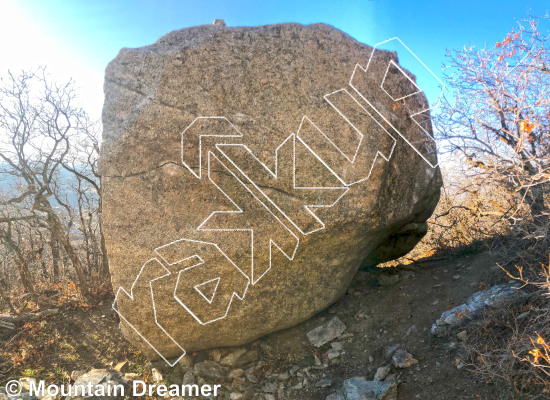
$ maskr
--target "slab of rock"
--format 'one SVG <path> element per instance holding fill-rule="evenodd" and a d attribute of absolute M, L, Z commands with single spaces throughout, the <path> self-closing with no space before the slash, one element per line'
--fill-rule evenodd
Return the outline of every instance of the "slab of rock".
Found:
<path fill-rule="evenodd" d="M 368 381 L 360 376 L 344 380 L 343 385 L 338 394 L 343 397 L 344 400 L 397 400 L 397 383 L 393 382 Z"/>
<path fill-rule="evenodd" d="M 407 368 L 413 365 L 418 363 L 418 359 L 417 361 L 411 354 L 404 350 L 400 349 L 399 349 L 393 354 L 392 359 L 393 363 L 396 368 Z"/>
<path fill-rule="evenodd" d="M 194 371 L 195 375 L 203 378 L 215 380 L 223 379 L 228 373 L 228 369 L 212 361 L 207 360 L 199 363 L 194 366 Z"/>
<path fill-rule="evenodd" d="M 475 293 L 466 300 L 466 302 L 442 313 L 441 317 L 432 325 L 431 333 L 438 337 L 448 336 L 452 330 L 462 327 L 468 322 L 480 316 L 485 309 L 498 306 L 510 302 L 519 301 L 524 298 L 525 293 L 518 289 L 521 285 L 515 283 L 507 284 L 496 285 L 486 290 Z"/>
<path fill-rule="evenodd" d="M 312 345 L 316 347 L 320 347 L 342 335 L 346 329 L 345 325 L 338 317 L 334 317 L 324 324 L 308 332 L 307 335 L 309 341 Z"/>
<path fill-rule="evenodd" d="M 111 388 L 110 391 L 114 394 L 115 385 L 127 386 L 129 382 L 118 370 L 94 369 L 79 377 L 73 384 L 73 393 L 76 393 L 75 386 L 85 387 L 90 384 L 93 390 L 95 394 L 99 387 L 102 387 L 105 394 L 109 393 L 109 387 Z M 101 400 L 124 399 L 124 396 L 97 396 L 94 395 L 90 396 L 70 396 L 66 397 L 66 400 Z"/>
<path fill-rule="evenodd" d="M 382 366 L 384 367 L 379 367 L 376 372 L 374 378 L 375 381 L 381 381 L 385 379 L 388 375 L 390 370 L 390 366 Z"/>
<path fill-rule="evenodd" d="M 318 388 L 323 388 L 330 387 L 333 385 L 333 381 L 330 379 L 323 379 L 315 383 L 315 387 Z"/>
<path fill-rule="evenodd" d="M 258 351 L 254 350 L 239 349 L 224 357 L 220 362 L 221 365 L 233 367 L 237 367 L 237 368 L 258 360 L 259 356 Z"/>
<path fill-rule="evenodd" d="M 34 400 L 38 399 L 34 396 L 31 396 L 30 393 L 24 392 L 21 393 L 17 395 L 7 395 L 6 390 L 2 387 L 0 387 L 0 400 Z"/>
<path fill-rule="evenodd" d="M 428 112 L 410 117 L 429 107 L 424 94 L 415 87 L 413 75 L 399 68 L 396 53 L 373 48 L 328 25 L 283 24 L 254 27 L 197 26 L 169 33 L 150 46 L 122 50 L 106 69 L 102 148 L 100 166 L 103 189 L 103 223 L 113 285 L 117 294 L 115 309 L 119 312 L 123 333 L 152 359 L 164 358 L 172 364 L 185 353 L 216 347 L 239 346 L 276 330 L 285 329 L 307 319 L 342 296 L 362 262 L 382 262 L 406 254 L 426 232 L 426 221 L 438 201 L 441 180 Z"/>

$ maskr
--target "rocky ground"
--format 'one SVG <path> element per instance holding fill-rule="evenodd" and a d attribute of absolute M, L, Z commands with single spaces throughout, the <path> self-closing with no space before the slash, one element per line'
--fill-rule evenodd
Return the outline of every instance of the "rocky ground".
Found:
<path fill-rule="evenodd" d="M 222 383 L 222 394 L 217 399 L 277 400 L 434 399 L 509 399 L 513 394 L 503 392 L 501 388 L 489 384 L 470 370 L 462 341 L 468 336 L 468 325 L 450 331 L 442 320 L 432 334 L 432 325 L 447 311 L 447 322 L 462 324 L 472 306 L 461 306 L 471 295 L 503 281 L 493 256 L 483 253 L 452 259 L 428 260 L 389 270 L 375 269 L 359 271 L 346 295 L 328 309 L 296 327 L 270 335 L 242 348 L 228 348 L 203 351 L 185 357 L 173 369 L 162 363 L 147 363 L 127 345 L 118 332 L 116 318 L 107 308 L 89 311 L 89 328 L 77 329 L 75 343 L 83 339 L 74 351 L 64 348 L 70 356 L 68 361 L 55 352 L 35 363 L 43 374 L 54 368 L 63 370 L 66 381 L 75 380 L 90 368 L 107 368 L 121 372 L 92 371 L 99 380 L 102 375 L 121 380 L 144 379 L 150 382 L 183 383 Z M 59 325 L 64 321 L 74 325 L 78 316 L 59 313 L 48 324 L 58 326 L 58 334 L 71 335 Z M 5 358 L 0 377 L 2 383 L 22 372 L 5 367 L 9 363 Z M 480 303 L 491 304 L 483 297 Z M 3 337 L 6 343 L 11 340 L 8 336 Z"/>

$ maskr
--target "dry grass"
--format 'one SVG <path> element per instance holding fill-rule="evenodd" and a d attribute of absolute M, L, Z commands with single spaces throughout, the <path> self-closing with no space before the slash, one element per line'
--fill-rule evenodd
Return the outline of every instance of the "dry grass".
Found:
<path fill-rule="evenodd" d="M 486 314 L 477 322 L 469 326 L 464 358 L 470 369 L 503 389 L 503 398 L 540 399 L 550 399 L 550 262 L 548 258 L 550 251 L 550 222 L 542 218 L 536 221 L 531 218 L 529 209 L 518 194 L 496 185 L 485 185 L 463 173 L 454 174 L 450 171 L 443 171 L 446 183 L 439 203 L 429 222 L 428 233 L 410 254 L 384 265 L 390 267 L 399 264 L 408 264 L 424 258 L 438 258 L 455 257 L 478 251 L 487 251 L 497 253 L 501 261 L 502 277 L 522 282 L 531 296 L 525 304 L 512 304 Z"/>

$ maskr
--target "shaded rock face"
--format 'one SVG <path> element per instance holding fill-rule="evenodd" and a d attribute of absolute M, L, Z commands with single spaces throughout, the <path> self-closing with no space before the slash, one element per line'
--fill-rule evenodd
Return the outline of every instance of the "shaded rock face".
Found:
<path fill-rule="evenodd" d="M 199 26 L 170 33 L 152 45 L 137 49 L 123 49 L 106 69 L 103 144 L 100 165 L 103 188 L 103 220 L 113 285 L 118 292 L 114 307 L 120 313 L 124 334 L 150 357 L 173 361 L 187 352 L 213 347 L 238 345 L 305 320 L 342 296 L 363 260 L 380 261 L 406 254 L 426 232 L 426 221 L 438 201 L 441 182 L 431 130 L 427 100 L 421 92 L 417 94 L 413 76 L 399 68 L 395 54 L 363 45 L 335 28 L 325 25 L 282 24 L 256 27 Z"/>

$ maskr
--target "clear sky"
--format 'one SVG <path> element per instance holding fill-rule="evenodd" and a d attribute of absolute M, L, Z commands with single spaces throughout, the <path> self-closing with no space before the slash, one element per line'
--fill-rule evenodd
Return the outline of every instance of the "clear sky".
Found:
<path fill-rule="evenodd" d="M 323 22 L 337 27 L 362 42 L 372 45 L 397 36 L 437 75 L 441 76 L 441 67 L 446 49 L 471 44 L 492 46 L 503 38 L 516 24 L 515 20 L 528 15 L 544 15 L 550 8 L 550 0 L 447 0 L 435 1 L 413 0 L 353 0 L 349 1 L 255 0 L 218 1 L 206 0 L 155 1 L 137 0 L 96 0 L 92 1 L 74 0 L 0 0 L 0 76 L 7 71 L 43 65 L 58 79 L 74 78 L 80 90 L 84 105 L 94 117 L 99 117 L 103 99 L 102 90 L 103 73 L 106 65 L 122 47 L 137 47 L 150 44 L 169 31 L 202 24 L 210 24 L 215 18 L 224 19 L 229 26 L 257 25 L 284 22 L 314 23 Z M 432 104 L 439 94 L 436 84 L 427 73 L 417 69 L 418 65 L 410 64 L 409 69 L 418 76 L 418 83 L 426 92 Z M 406 68 L 412 59 L 398 53 L 401 61 Z"/>

